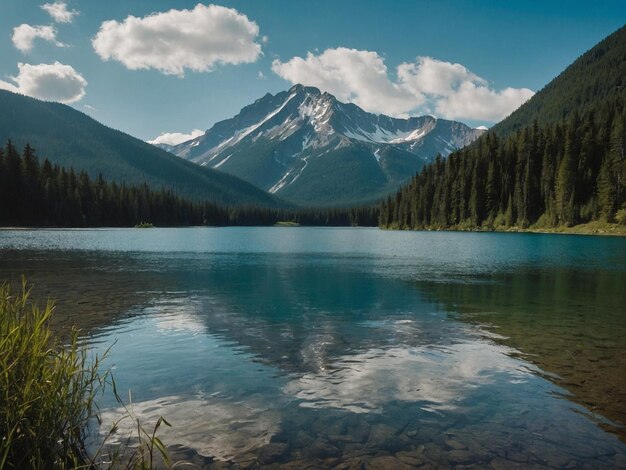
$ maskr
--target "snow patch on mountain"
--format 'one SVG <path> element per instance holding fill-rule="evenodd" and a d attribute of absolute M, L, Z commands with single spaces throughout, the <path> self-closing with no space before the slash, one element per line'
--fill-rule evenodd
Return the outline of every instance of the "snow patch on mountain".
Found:
<path fill-rule="evenodd" d="M 218 168 L 228 161 L 228 160 L 232 155 L 233 154 L 229 154 L 229 155 L 225 157 L 225 158 L 215 165 L 214 166 L 213 168 L 217 169 Z"/>
<path fill-rule="evenodd" d="M 173 147 L 170 151 L 191 161 L 243 177 L 275 194 L 297 185 L 311 170 L 310 161 L 324 157 L 324 165 L 333 165 L 332 155 L 351 155 L 350 165 L 358 164 L 357 155 L 373 155 L 381 173 L 392 182 L 409 179 L 425 162 L 432 161 L 437 154 L 445 156 L 472 141 L 484 132 L 453 121 L 442 120 L 429 116 L 401 119 L 367 113 L 356 105 L 342 103 L 329 93 L 322 93 L 317 88 L 295 85 L 287 91 L 274 95 L 268 94 L 242 109 L 240 113 L 231 119 L 217 123 L 202 135 Z M 316 162 L 315 171 L 320 172 L 320 164 Z"/>

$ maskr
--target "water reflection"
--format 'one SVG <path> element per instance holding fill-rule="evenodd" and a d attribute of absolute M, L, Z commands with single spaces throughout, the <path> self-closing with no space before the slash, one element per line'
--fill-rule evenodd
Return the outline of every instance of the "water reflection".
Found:
<path fill-rule="evenodd" d="M 394 347 L 387 349 L 374 349 L 361 353 L 342 357 L 319 373 L 314 374 L 308 373 L 287 384 L 284 389 L 285 393 L 291 394 L 302 400 L 301 406 L 316 408 L 332 407 L 359 413 L 382 412 L 387 404 L 394 401 L 421 403 L 421 408 L 426 411 L 438 411 L 458 409 L 473 390 L 496 380 L 496 375 L 503 374 L 510 383 L 523 383 L 528 377 L 529 373 L 523 364 L 508 357 L 506 348 L 488 344 L 467 342 L 441 347 L 424 346 L 411 348 Z"/>
<path fill-rule="evenodd" d="M 102 350 L 116 341 L 110 361 L 120 389 L 132 388 L 134 408 L 148 424 L 162 414 L 175 425 L 163 438 L 201 466 L 286 464 L 295 469 L 308 466 L 345 468 L 367 466 L 392 468 L 467 465 L 495 468 L 530 467 L 617 467 L 626 465 L 626 446 L 602 428 L 616 430 L 625 413 L 624 357 L 626 262 L 618 255 L 612 265 L 599 242 L 550 238 L 457 236 L 445 234 L 381 234 L 376 231 L 307 231 L 297 232 L 223 232 L 235 235 L 228 242 L 202 237 L 216 232 L 191 231 L 192 241 L 221 248 L 215 251 L 192 244 L 188 251 L 177 248 L 166 252 L 128 250 L 122 243 L 120 251 L 1 251 L 0 276 L 14 278 L 19 271 L 30 273 L 45 293 L 64 300 L 59 311 L 71 311 L 71 321 L 80 321 L 95 349 Z M 112 420 L 121 411 L 109 395 L 102 402 L 105 420 Z M 237 249 L 236 239 L 259 235 L 260 249 Z M 372 250 L 361 253 L 348 238 L 352 232 Z M 338 239 L 335 253 L 330 248 L 329 233 Z M 276 235 L 288 233 L 284 247 Z M 132 248 L 140 246 L 141 238 L 132 238 Z M 156 246 L 168 246 L 172 241 L 161 240 Z"/>
<path fill-rule="evenodd" d="M 290 335 L 262 315 L 241 335 L 241 319 L 231 304 L 219 304 L 213 291 L 212 297 L 162 297 L 136 316 L 134 321 L 107 333 L 119 343 L 112 361 L 123 361 L 114 369 L 119 382 L 137 391 L 133 409 L 148 425 L 163 415 L 175 425 L 162 436 L 192 451 L 194 456 L 205 456 L 204 467 L 221 460 L 239 464 L 289 462 L 296 466 L 337 464 L 390 466 L 434 464 L 447 465 L 466 464 L 507 466 L 513 463 L 582 466 L 585 462 L 609 468 L 618 464 L 626 453 L 623 445 L 600 430 L 582 407 L 575 407 L 558 397 L 559 389 L 539 375 L 539 369 L 516 357 L 518 352 L 497 342 L 503 338 L 493 335 L 485 339 L 482 328 L 446 319 L 432 312 L 407 318 L 407 312 L 382 320 L 370 313 L 355 323 L 319 321 L 293 312 Z M 107 423 L 119 415 L 120 411 L 112 401 L 103 414 Z M 291 361 L 281 352 L 297 349 L 305 359 Z M 268 348 L 267 336 L 278 339 Z M 297 325 L 305 321 L 308 332 Z M 229 329 L 228 318 L 234 319 Z"/>
<path fill-rule="evenodd" d="M 219 395 L 200 395 L 196 398 L 177 396 L 164 396 L 157 399 L 133 403 L 132 409 L 134 414 L 139 417 L 145 429 L 152 430 L 158 419 L 164 416 L 174 427 L 163 427 L 159 434 L 164 442 L 173 443 L 195 451 L 198 455 L 224 461 L 240 461 L 252 452 L 270 443 L 270 439 L 279 429 L 280 416 L 265 403 L 257 403 L 247 398 L 245 403 L 229 402 Z M 110 429 L 117 422 L 118 431 L 109 442 L 111 446 L 125 443 L 127 438 L 136 435 L 136 424 L 130 420 L 120 420 L 127 414 L 123 407 L 105 409 L 102 414 L 103 429 Z"/>
<path fill-rule="evenodd" d="M 535 364 L 553 381 L 568 390 L 568 398 L 611 420 L 615 426 L 603 424 L 626 440 L 626 341 L 626 314 L 624 308 L 626 304 L 626 275 L 622 272 L 598 270 L 572 270 L 536 268 L 485 277 L 479 284 L 455 283 L 419 283 L 418 288 L 423 292 L 427 292 L 432 300 L 438 302 L 457 319 L 480 326 L 483 331 L 497 333 L 497 342 L 511 347 L 517 355 Z"/>
<path fill-rule="evenodd" d="M 107 329 L 96 335 L 95 350 L 101 352 L 114 340 L 115 346 L 111 355 L 105 362 L 105 367 L 112 367 L 119 390 L 132 389 L 132 410 L 146 429 L 151 429 L 161 415 L 174 425 L 161 431 L 164 441 L 192 450 L 198 455 L 215 459 L 239 461 L 253 450 L 263 447 L 279 429 L 281 400 L 276 399 L 282 382 L 278 383 L 272 378 L 278 372 L 270 367 L 260 365 L 241 347 L 209 333 L 200 319 L 200 303 L 193 299 L 177 297 L 154 299 L 153 306 L 136 313 L 133 322 L 122 322 L 111 330 Z M 116 403 L 113 396 L 107 395 L 101 402 L 103 425 L 103 432 L 124 415 L 125 410 Z M 135 430 L 132 420 L 122 420 L 112 444 L 124 442 Z"/>
<path fill-rule="evenodd" d="M 52 327 L 58 331 L 67 331 L 74 325 L 87 333 L 109 325 L 117 319 L 128 316 L 137 306 L 145 306 L 154 297 L 153 289 L 161 287 L 165 291 L 167 287 L 157 273 L 145 267 L 136 257 L 89 252 L 78 253 L 69 251 L 54 252 L 44 251 L 25 251 L 10 249 L 0 250 L 0 282 L 9 282 L 20 289 L 23 275 L 32 288 L 32 297 L 42 302 L 52 298 L 59 313 L 51 318 Z M 0 230 L 0 246 L 2 241 Z"/>

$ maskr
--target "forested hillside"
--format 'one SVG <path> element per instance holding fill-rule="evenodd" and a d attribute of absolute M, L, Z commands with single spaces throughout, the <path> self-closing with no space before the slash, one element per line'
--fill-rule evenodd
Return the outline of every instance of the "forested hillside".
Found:
<path fill-rule="evenodd" d="M 526 228 L 532 225 L 543 227 L 570 226 L 595 220 L 626 223 L 626 171 L 624 153 L 626 140 L 624 106 L 614 106 L 607 115 L 596 117 L 592 111 L 580 117 L 576 112 L 567 123 L 541 127 L 533 125 L 502 139 L 492 132 L 470 148 L 454 153 L 447 160 L 440 159 L 428 166 L 392 198 L 382 204 L 380 225 L 389 228 L 491 228 L 516 226 Z"/>
<path fill-rule="evenodd" d="M 302 225 L 341 226 L 360 225 L 375 226 L 378 219 L 378 209 L 374 207 L 362 207 L 350 209 L 282 209 L 253 206 L 227 207 L 208 202 L 192 201 L 178 196 L 170 189 L 155 190 L 144 183 L 140 185 L 129 185 L 106 181 L 101 175 L 92 180 L 85 171 L 79 173 L 50 163 L 47 159 L 40 164 L 32 147 L 27 144 L 21 155 L 10 141 L 0 152 L 0 226 L 113 227 L 126 227 L 144 223 L 150 223 L 157 226 L 180 226 L 203 225 L 219 226 L 234 225 L 273 225 L 284 220 Z"/>
<path fill-rule="evenodd" d="M 193 164 L 124 133 L 104 126 L 86 115 L 66 105 L 38 100 L 6 91 L 0 89 L 0 145 L 10 139 L 20 149 L 29 144 L 38 150 L 38 155 L 64 167 L 86 172 L 92 179 L 101 174 L 107 180 L 130 185 L 138 185 L 145 183 L 154 188 L 165 187 L 188 199 L 212 201 L 219 204 L 234 205 L 256 205 L 270 207 L 286 206 L 279 199 L 234 176 Z"/>
<path fill-rule="evenodd" d="M 562 122 L 575 110 L 582 114 L 592 111 L 597 113 L 602 111 L 611 102 L 618 101 L 622 103 L 626 102 L 626 25 L 606 38 L 581 56 L 527 102 L 505 119 L 490 129 L 500 136 L 505 136 L 530 125 L 536 120 L 540 126 Z"/>
<path fill-rule="evenodd" d="M 569 226 L 595 221 L 626 223 L 626 160 L 624 154 L 626 146 L 626 93 L 620 84 L 626 72 L 626 29 L 622 28 L 588 52 L 516 112 L 472 145 L 426 167 L 395 195 L 382 204 L 380 226 L 388 228 L 473 228 L 530 227 L 543 228 Z M 533 116 L 534 120 L 525 122 L 527 116 Z"/>

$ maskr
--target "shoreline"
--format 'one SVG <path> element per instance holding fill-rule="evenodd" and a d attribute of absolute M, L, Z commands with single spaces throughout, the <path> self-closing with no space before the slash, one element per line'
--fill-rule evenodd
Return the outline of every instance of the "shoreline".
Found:
<path fill-rule="evenodd" d="M 601 222 L 591 222 L 570 227 L 533 227 L 523 228 L 515 226 L 511 227 L 498 227 L 494 228 L 484 227 L 454 227 L 443 228 L 427 227 L 415 229 L 390 227 L 364 227 L 367 228 L 377 228 L 381 230 L 398 231 L 452 232 L 519 233 L 553 234 L 562 235 L 612 236 L 617 237 L 626 237 L 626 225 Z M 123 229 L 135 229 L 139 227 L 41 227 L 7 226 L 0 227 L 0 231 L 27 231 L 50 230 L 100 230 Z M 295 223 L 279 223 L 272 225 L 256 225 L 252 226 L 244 225 L 214 226 L 184 226 L 150 227 L 154 228 L 183 228 L 206 227 L 214 228 L 235 227 L 329 227 L 325 225 L 305 226 Z M 358 228 L 364 228 L 360 226 L 349 226 L 333 226 L 331 227 Z"/>
<path fill-rule="evenodd" d="M 620 226 L 615 223 L 616 227 L 611 227 L 607 229 L 585 227 L 589 224 L 582 224 L 580 225 L 571 227 L 555 228 L 533 228 L 523 229 L 501 230 L 495 230 L 500 232 L 523 233 L 551 234 L 562 235 L 574 235 L 597 236 L 622 237 L 626 237 L 626 226 Z"/>
<path fill-rule="evenodd" d="M 409 229 L 403 229 L 392 227 L 379 227 L 383 230 L 432 231 L 444 232 L 448 231 L 453 232 L 473 232 L 477 233 L 481 232 L 490 233 L 526 233 L 545 234 L 568 235 L 602 236 L 621 237 L 626 237 L 626 225 L 601 222 L 594 221 L 569 227 L 534 227 L 522 228 L 517 226 L 507 227 L 474 227 L 470 228 L 466 227 L 431 228 Z"/>

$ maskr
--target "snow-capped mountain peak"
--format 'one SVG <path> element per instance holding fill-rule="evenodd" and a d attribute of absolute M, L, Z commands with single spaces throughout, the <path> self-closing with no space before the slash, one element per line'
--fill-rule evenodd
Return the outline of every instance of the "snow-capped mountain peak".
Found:
<path fill-rule="evenodd" d="M 295 85 L 288 90 L 275 95 L 267 94 L 242 110 L 236 117 L 217 123 L 203 135 L 174 147 L 173 153 L 197 163 L 235 174 L 279 195 L 296 193 L 314 169 L 317 176 L 323 177 L 323 162 L 328 169 L 348 158 L 353 166 L 366 166 L 370 174 L 381 173 L 376 177 L 383 186 L 401 184 L 438 153 L 447 156 L 450 152 L 471 142 L 483 132 L 458 122 L 442 120 L 429 116 L 402 119 L 368 113 L 354 104 L 341 103 L 332 95 L 313 87 Z M 307 199 L 306 195 L 297 194 L 293 199 L 297 201 Z M 333 161 L 333 155 L 341 155 L 337 161 Z"/>

